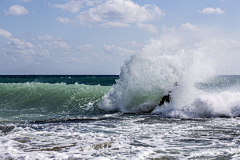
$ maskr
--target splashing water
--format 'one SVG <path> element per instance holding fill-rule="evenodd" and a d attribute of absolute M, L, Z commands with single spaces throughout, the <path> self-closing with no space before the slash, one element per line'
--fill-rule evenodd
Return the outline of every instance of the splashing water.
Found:
<path fill-rule="evenodd" d="M 211 81 L 210 75 L 216 75 L 217 71 L 223 62 L 222 60 L 227 49 L 223 46 L 231 45 L 234 41 L 220 39 L 215 37 L 214 38 L 208 37 L 206 31 L 200 30 L 197 32 L 191 32 L 181 31 L 162 34 L 159 37 L 148 40 L 145 45 L 139 53 L 132 56 L 130 60 L 121 68 L 120 78 L 117 83 L 112 88 L 109 93 L 104 96 L 102 102 L 99 107 L 107 111 L 119 111 L 125 113 L 137 113 L 152 112 L 152 114 L 159 114 L 165 117 L 201 117 L 224 116 L 239 116 L 240 101 L 236 98 L 240 96 L 240 92 L 234 93 L 230 89 L 233 84 L 227 84 L 229 85 L 228 89 L 224 88 L 221 88 L 216 91 L 214 87 L 207 91 L 201 89 L 198 84 Z M 171 102 L 160 107 L 157 105 L 166 92 L 174 90 L 170 94 L 171 96 Z M 178 82 L 179 86 L 175 89 L 173 83 Z"/>

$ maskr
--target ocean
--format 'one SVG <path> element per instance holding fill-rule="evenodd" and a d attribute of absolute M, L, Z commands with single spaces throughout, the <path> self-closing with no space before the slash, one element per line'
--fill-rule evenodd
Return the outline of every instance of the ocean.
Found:
<path fill-rule="evenodd" d="M 240 75 L 231 75 L 231 73 L 239 73 L 239 45 L 233 40 L 215 35 L 211 32 L 176 32 L 160 34 L 146 41 L 143 47 L 129 58 L 122 66 L 118 75 L 0 75 L 0 159 L 25 159 L 29 160 L 36 159 L 63 159 L 67 160 L 80 159 L 99 160 L 106 159 L 147 159 L 151 160 L 164 159 L 240 159 Z M 161 99 L 169 94 L 170 102 L 159 106 Z"/>
<path fill-rule="evenodd" d="M 236 75 L 220 76 L 209 76 L 202 81 L 198 81 L 193 84 L 194 90 L 187 87 L 189 94 L 182 95 L 187 85 L 178 80 L 179 87 L 174 86 L 175 79 L 168 78 L 157 83 L 152 80 L 133 77 L 131 80 L 122 73 L 130 73 L 122 70 L 121 75 L 4 75 L 0 75 L 0 159 L 100 159 L 240 159 L 239 149 L 240 139 L 240 76 Z M 171 89 L 171 102 L 158 107 L 159 100 Z M 150 85 L 143 86 L 147 80 Z"/>

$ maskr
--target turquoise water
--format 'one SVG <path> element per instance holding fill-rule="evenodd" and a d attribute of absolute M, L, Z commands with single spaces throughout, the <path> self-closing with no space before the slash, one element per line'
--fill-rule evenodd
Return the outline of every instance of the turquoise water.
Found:
<path fill-rule="evenodd" d="M 71 76 L 66 76 L 0 76 L 0 118 L 5 121 L 23 121 L 28 120 L 28 121 L 49 119 L 54 118 L 71 118 L 80 116 L 85 117 L 103 113 L 97 106 L 97 105 L 104 95 L 109 91 L 111 87 L 115 82 L 118 76 Z"/>

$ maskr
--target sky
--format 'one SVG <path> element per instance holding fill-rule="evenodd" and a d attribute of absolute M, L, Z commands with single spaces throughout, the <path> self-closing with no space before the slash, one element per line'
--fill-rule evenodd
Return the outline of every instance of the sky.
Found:
<path fill-rule="evenodd" d="M 119 74 L 121 66 L 123 66 L 125 61 L 129 59 L 131 55 L 137 53 L 149 38 L 156 37 L 165 32 L 170 32 L 178 29 L 187 30 L 195 30 L 203 25 L 217 26 L 228 35 L 236 35 L 234 41 L 240 44 L 240 40 L 236 34 L 239 30 L 240 24 L 240 0 L 137 0 L 37 0 L 0 0 L 0 74 Z"/>

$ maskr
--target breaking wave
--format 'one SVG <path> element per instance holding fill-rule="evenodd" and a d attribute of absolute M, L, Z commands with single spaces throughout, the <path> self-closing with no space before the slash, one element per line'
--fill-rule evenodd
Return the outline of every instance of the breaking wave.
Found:
<path fill-rule="evenodd" d="M 224 56 L 228 50 L 233 56 L 237 50 L 231 47 L 233 41 L 220 39 L 217 37 L 209 37 L 207 32 L 203 32 L 203 29 L 196 32 L 179 31 L 162 34 L 155 38 L 148 40 L 145 45 L 139 53 L 132 56 L 121 69 L 120 77 L 117 82 L 105 96 L 99 106 L 102 109 L 106 111 L 119 111 L 125 113 L 147 113 L 156 114 L 165 117 L 195 118 L 200 117 L 234 117 L 240 115 L 240 92 L 236 87 L 240 89 L 239 76 L 216 76 L 219 72 L 225 66 L 227 62 L 223 62 Z M 170 91 L 174 91 L 170 93 L 171 98 L 171 102 L 160 106 L 158 104 L 162 97 Z M 174 82 L 178 82 L 179 87 L 174 87 Z M 233 79 L 239 79 L 236 81 Z"/>

